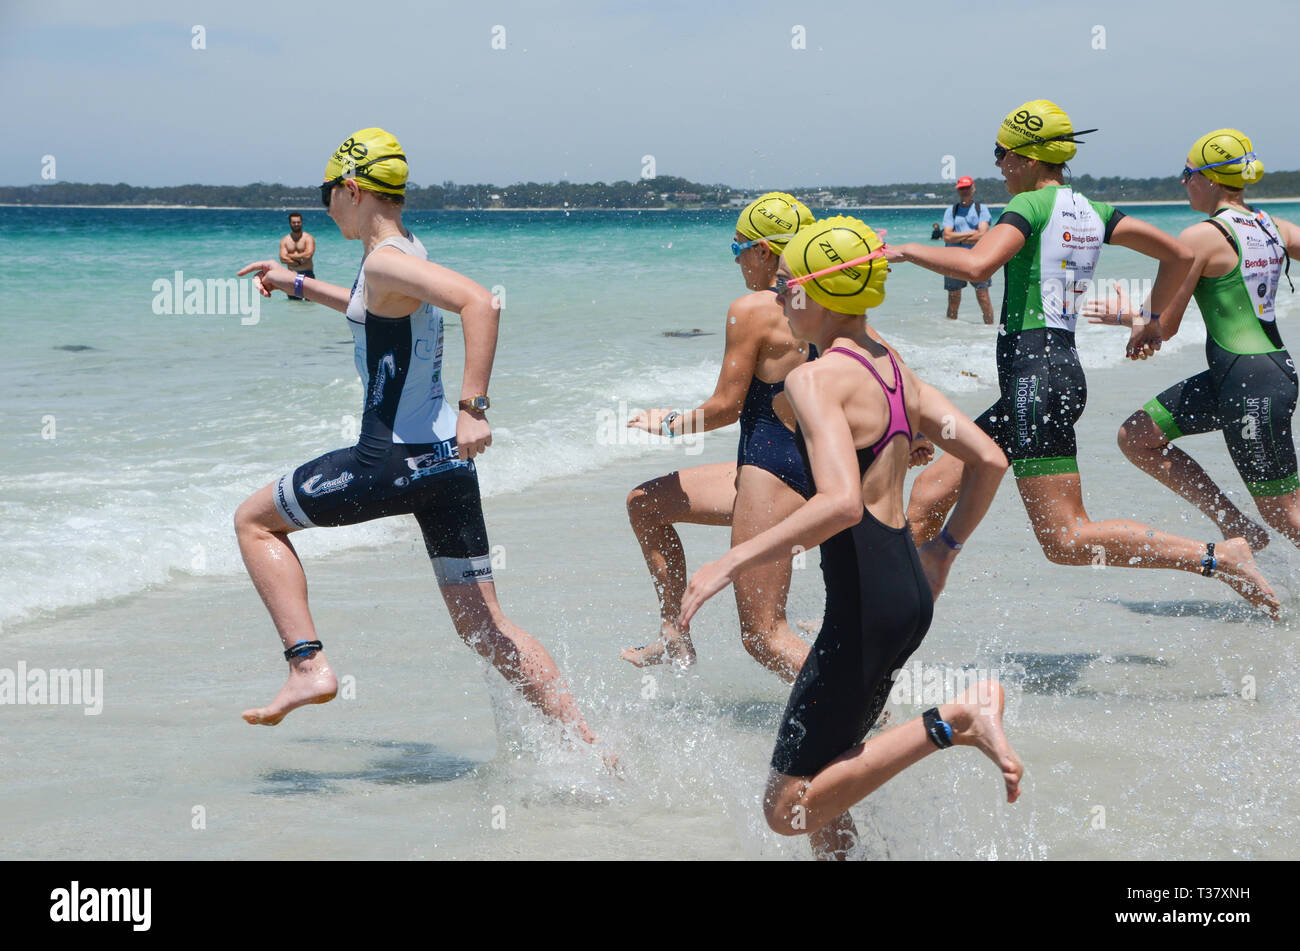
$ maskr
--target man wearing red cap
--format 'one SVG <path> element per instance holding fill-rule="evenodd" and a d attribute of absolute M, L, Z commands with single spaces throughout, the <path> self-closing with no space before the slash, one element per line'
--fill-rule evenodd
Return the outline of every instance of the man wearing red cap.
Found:
<path fill-rule="evenodd" d="M 956 186 L 960 201 L 946 211 L 943 220 L 943 235 L 946 246 L 972 247 L 990 228 L 990 216 L 987 208 L 973 200 L 974 182 L 968 175 L 958 179 Z M 966 285 L 966 281 L 944 277 L 944 287 L 948 294 L 947 319 L 957 320 L 962 290 Z M 995 322 L 988 288 L 992 284 L 991 280 L 983 282 L 974 282 L 975 294 L 983 315 L 984 323 L 991 325 Z"/>

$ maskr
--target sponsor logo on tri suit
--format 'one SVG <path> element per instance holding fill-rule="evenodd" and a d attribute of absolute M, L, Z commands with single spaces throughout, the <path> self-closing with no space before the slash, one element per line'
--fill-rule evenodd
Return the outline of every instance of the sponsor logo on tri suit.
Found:
<path fill-rule="evenodd" d="M 378 362 L 375 379 L 371 391 L 371 395 L 366 407 L 367 410 L 372 409 L 383 401 L 384 389 L 390 377 L 396 376 L 397 371 L 394 357 L 391 351 L 383 356 Z"/>
<path fill-rule="evenodd" d="M 1270 462 L 1268 448 L 1263 437 L 1263 428 L 1258 422 L 1270 419 L 1271 397 L 1247 397 L 1244 402 L 1245 412 L 1242 421 L 1246 424 L 1243 428 L 1242 437 L 1250 443 L 1250 454 L 1257 465 L 1262 469 L 1267 468 Z"/>
<path fill-rule="evenodd" d="M 300 528 L 307 528 L 307 524 L 298 519 L 290 506 L 286 493 L 286 479 L 282 478 L 277 485 L 276 490 L 278 501 L 278 509 L 292 522 Z"/>
<path fill-rule="evenodd" d="M 1022 447 L 1031 443 L 1029 419 L 1029 408 L 1036 400 L 1036 389 L 1037 381 L 1036 376 L 1018 378 L 1016 386 L 1016 398 L 1015 403 L 1017 440 Z"/>
<path fill-rule="evenodd" d="M 464 571 L 460 577 L 464 578 L 482 577 L 492 574 L 492 569 L 490 565 L 479 569 L 472 569 Z"/>
<path fill-rule="evenodd" d="M 347 486 L 355 478 L 350 471 L 345 471 L 333 480 L 323 481 L 324 476 L 320 474 L 314 475 L 299 487 L 300 491 L 309 496 L 314 497 L 334 492 Z"/>
<path fill-rule="evenodd" d="M 464 465 L 458 456 L 456 440 L 452 438 L 439 443 L 430 452 L 417 456 L 407 457 L 405 461 L 411 471 L 410 476 L 401 476 L 394 481 L 394 485 L 400 487 L 408 485 L 412 482 Z"/>

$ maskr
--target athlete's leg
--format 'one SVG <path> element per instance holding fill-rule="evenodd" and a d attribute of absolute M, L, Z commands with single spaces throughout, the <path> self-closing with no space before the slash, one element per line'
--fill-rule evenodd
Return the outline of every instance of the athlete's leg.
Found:
<path fill-rule="evenodd" d="M 1197 462 L 1171 442 L 1145 410 L 1138 410 L 1131 415 L 1120 428 L 1118 435 L 1119 447 L 1130 461 L 1196 507 L 1218 527 L 1224 538 L 1245 537 L 1253 552 L 1268 546 L 1269 533 L 1250 519 L 1230 500 Z"/>
<path fill-rule="evenodd" d="M 946 317 L 950 320 L 957 320 L 962 293 L 961 289 L 951 290 L 947 291 L 948 300 Z"/>
<path fill-rule="evenodd" d="M 752 568 L 735 579 L 734 585 L 743 645 L 754 659 L 789 683 L 793 682 L 808 653 L 809 646 L 789 629 L 785 606 L 791 579 L 793 551 L 789 557 Z M 753 465 L 742 465 L 739 471 L 732 523 L 731 548 L 735 547 L 782 521 L 805 503 L 803 497 L 772 473 Z"/>
<path fill-rule="evenodd" d="M 295 529 L 284 521 L 273 502 L 273 483 L 257 491 L 240 505 L 235 515 L 235 529 L 242 557 L 251 578 L 268 611 L 286 649 L 303 640 L 317 640 L 308 605 L 305 572 L 287 535 Z M 277 725 L 289 711 L 306 704 L 327 702 L 337 694 L 337 681 L 322 651 L 291 659 L 288 680 L 270 704 L 262 708 L 246 710 L 242 717 L 251 724 Z"/>
<path fill-rule="evenodd" d="M 907 519 L 915 544 L 920 545 L 937 537 L 950 511 L 958 499 L 965 474 L 962 462 L 950 453 L 945 453 L 918 475 L 913 483 L 907 506 Z"/>
<path fill-rule="evenodd" d="M 770 772 L 764 803 L 765 818 L 773 831 L 786 836 L 817 832 L 836 820 L 850 808 L 899 773 L 939 749 L 926 734 L 923 719 L 919 717 L 853 747 L 811 777 L 790 776 L 774 771 Z M 940 718 L 951 726 L 953 745 L 975 746 L 998 766 L 1005 781 L 1008 803 L 1017 800 L 1024 767 L 1005 737 L 1002 724 L 1004 697 L 1000 684 L 987 680 L 970 688 L 954 702 L 938 707 Z"/>
<path fill-rule="evenodd" d="M 1080 480 L 1077 471 L 1018 478 L 1017 485 L 1037 537 L 1047 558 L 1054 563 L 1070 565 L 1104 564 L 1115 566 L 1177 569 L 1200 574 L 1206 549 L 1203 543 L 1161 532 L 1139 523 L 1125 520 L 1090 521 L 1083 505 Z M 1268 584 L 1258 570 L 1245 538 L 1232 538 L 1216 545 L 1217 576 L 1250 602 L 1275 615 L 1280 605 Z"/>
<path fill-rule="evenodd" d="M 1266 497 L 1255 497 L 1254 501 L 1261 515 L 1270 526 L 1284 535 L 1296 545 L 1300 547 L 1300 491 L 1293 491 L 1285 495 Z"/>
<path fill-rule="evenodd" d="M 440 584 L 440 589 L 458 634 L 467 644 L 492 663 L 507 681 L 540 711 L 572 729 L 588 744 L 597 741 L 579 710 L 553 659 L 540 642 L 506 618 L 498 603 L 493 581 L 478 581 L 461 584 Z"/>
<path fill-rule="evenodd" d="M 713 525 L 730 525 L 735 498 L 735 463 L 718 463 L 681 470 L 644 483 L 631 491 L 627 500 L 629 520 L 640 544 L 660 602 L 661 626 L 659 639 L 646 647 L 623 649 L 622 657 L 637 666 L 660 663 L 667 659 L 685 665 L 693 664 L 695 653 L 689 638 L 677 631 L 676 622 L 688 578 L 685 557 L 678 534 L 672 526 L 677 522 Z"/>
<path fill-rule="evenodd" d="M 995 321 L 994 312 L 992 306 L 988 287 L 975 287 L 975 295 L 982 313 L 984 325 L 992 325 Z"/>

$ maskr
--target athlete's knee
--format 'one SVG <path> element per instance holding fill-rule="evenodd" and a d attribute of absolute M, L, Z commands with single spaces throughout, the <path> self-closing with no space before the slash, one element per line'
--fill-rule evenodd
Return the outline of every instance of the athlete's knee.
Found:
<path fill-rule="evenodd" d="M 1035 527 L 1035 534 L 1045 556 L 1051 563 L 1062 565 L 1077 565 L 1090 563 L 1093 556 L 1092 549 L 1081 540 L 1077 534 L 1058 525 Z"/>
<path fill-rule="evenodd" d="M 626 503 L 629 520 L 634 527 L 655 525 L 664 522 L 660 516 L 651 494 L 646 486 L 642 485 L 635 488 L 629 492 Z"/>
<path fill-rule="evenodd" d="M 1128 457 L 1150 452 L 1151 450 L 1161 448 L 1166 441 L 1163 435 L 1144 410 L 1137 410 L 1120 427 L 1117 433 L 1117 443 L 1122 452 Z"/>
<path fill-rule="evenodd" d="M 1279 532 L 1291 536 L 1300 531 L 1300 505 L 1296 504 L 1284 505 L 1278 505 L 1276 499 L 1256 498 L 1256 505 L 1263 519 L 1270 527 Z"/>
<path fill-rule="evenodd" d="M 769 790 L 764 802 L 764 817 L 769 828 L 779 835 L 791 837 L 807 834 L 807 810 L 797 799 L 794 790 L 801 787 L 803 783 L 792 783 L 775 791 Z"/>
<path fill-rule="evenodd" d="M 743 647 L 750 656 L 764 666 L 770 666 L 777 656 L 772 644 L 772 640 L 775 634 L 776 624 L 762 624 L 751 621 L 747 622 L 742 620 L 740 627 L 740 635 Z"/>
<path fill-rule="evenodd" d="M 254 497 L 248 497 L 236 510 L 233 517 L 233 525 L 236 535 L 241 537 L 256 533 L 262 526 L 256 514 L 257 509 L 254 503 Z"/>

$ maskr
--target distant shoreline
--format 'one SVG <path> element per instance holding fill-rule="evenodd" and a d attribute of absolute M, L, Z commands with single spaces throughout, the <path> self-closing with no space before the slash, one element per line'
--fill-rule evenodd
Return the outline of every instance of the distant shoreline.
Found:
<path fill-rule="evenodd" d="M 286 212 L 300 207 L 287 205 L 269 206 L 215 206 L 199 205 L 14 203 L 0 202 L 0 208 L 128 209 L 143 210 L 197 210 L 264 211 Z M 728 207 L 689 208 L 638 207 L 612 208 L 577 206 L 569 207 L 405 209 L 409 213 L 416 214 L 426 212 L 480 212 L 507 213 L 597 211 L 616 213 L 629 212 L 714 211 L 736 211 Z M 810 206 L 837 212 L 846 211 L 949 209 L 952 203 L 921 204 L 891 204 L 836 206 Z M 1118 200 L 1109 204 L 1126 207 L 1147 206 L 1186 206 L 1188 202 L 1180 200 Z M 1300 196 L 1253 198 L 1250 204 L 1285 203 L 1300 203 Z M 1005 206 L 1006 199 L 983 203 L 991 207 Z"/>

